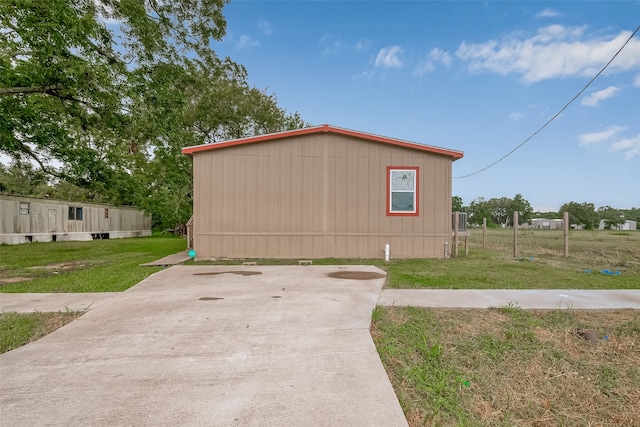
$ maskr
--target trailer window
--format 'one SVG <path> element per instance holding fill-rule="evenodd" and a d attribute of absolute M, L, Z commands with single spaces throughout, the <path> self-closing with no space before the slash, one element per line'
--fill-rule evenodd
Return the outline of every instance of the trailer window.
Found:
<path fill-rule="evenodd" d="M 20 202 L 19 205 L 19 214 L 22 215 L 27 215 L 31 213 L 30 207 L 30 203 L 28 202 Z"/>
<path fill-rule="evenodd" d="M 70 206 L 68 211 L 69 213 L 69 220 L 83 220 L 83 208 L 81 207 L 76 207 Z"/>

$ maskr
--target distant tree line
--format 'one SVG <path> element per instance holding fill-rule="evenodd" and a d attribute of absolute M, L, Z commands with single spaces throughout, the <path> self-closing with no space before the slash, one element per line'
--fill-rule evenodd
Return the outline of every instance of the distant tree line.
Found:
<path fill-rule="evenodd" d="M 640 222 L 640 208 L 619 209 L 608 206 L 603 206 L 596 209 L 594 204 L 586 202 L 580 203 L 572 201 L 561 205 L 558 211 L 544 212 L 535 212 L 528 201 L 521 194 L 517 194 L 512 198 L 504 197 L 487 199 L 480 197 L 473 200 L 469 205 L 465 206 L 462 199 L 458 196 L 452 197 L 452 211 L 467 212 L 469 224 L 481 225 L 485 218 L 489 226 L 512 226 L 513 214 L 515 210 L 519 213 L 518 218 L 519 225 L 530 223 L 533 218 L 561 219 L 564 212 L 569 212 L 569 224 L 578 226 L 588 230 L 599 228 L 600 221 L 604 221 L 604 228 L 613 228 L 625 223 L 625 219 Z"/>

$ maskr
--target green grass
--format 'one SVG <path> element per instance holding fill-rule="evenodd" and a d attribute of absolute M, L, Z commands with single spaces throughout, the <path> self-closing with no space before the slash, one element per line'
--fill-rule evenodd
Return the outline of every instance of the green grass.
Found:
<path fill-rule="evenodd" d="M 82 242 L 55 242 L 14 245 L 0 245 L 0 292 L 112 292 L 125 290 L 157 271 L 160 267 L 140 267 L 139 265 L 185 249 L 185 240 L 174 236 L 154 236 L 147 238 L 117 239 Z"/>
<path fill-rule="evenodd" d="M 489 229 L 486 249 L 481 246 L 481 230 L 472 230 L 470 256 L 447 259 L 416 259 L 394 260 L 387 263 L 380 259 L 343 259 L 329 258 L 313 260 L 314 265 L 366 264 L 378 266 L 388 272 L 387 288 L 505 289 L 640 289 L 640 232 L 621 233 L 601 231 L 572 231 L 570 239 L 570 257 L 562 258 L 562 231 L 520 230 L 519 235 L 521 257 L 517 260 L 512 259 L 511 239 L 513 230 Z M 106 240 L 87 242 L 57 242 L 10 246 L 0 245 L 0 292 L 85 292 L 120 291 L 130 287 L 159 269 L 138 265 L 184 249 L 184 239 L 171 236 L 155 236 L 151 238 Z M 185 264 L 210 264 L 241 265 L 243 261 L 255 261 L 260 265 L 297 265 L 298 259 L 236 259 L 202 262 L 189 262 Z M 619 275 L 604 275 L 599 272 L 604 269 L 620 271 Z M 15 282 L 20 278 L 30 279 L 23 282 Z"/>
<path fill-rule="evenodd" d="M 547 259 L 536 256 L 528 256 L 514 261 L 509 254 L 497 250 L 475 247 L 470 250 L 469 256 L 443 260 L 415 259 L 394 261 L 384 266 L 389 275 L 386 287 L 395 288 L 438 288 L 461 289 L 640 289 L 640 263 L 624 266 L 616 266 L 616 262 L 611 262 L 608 269 L 620 271 L 620 275 L 605 275 L 600 273 L 603 263 L 597 264 L 590 262 L 578 262 L 574 259 L 564 259 L 560 257 Z M 592 270 L 585 274 L 584 270 Z"/>
<path fill-rule="evenodd" d="M 418 259 L 394 261 L 386 267 L 389 274 L 387 286 L 394 288 L 504 289 L 640 289 L 640 232 L 584 231 L 571 231 L 569 238 L 569 257 L 563 257 L 564 239 L 562 230 L 518 230 L 518 259 L 513 259 L 513 229 L 487 229 L 486 247 L 482 247 L 482 230 L 471 229 L 469 256 L 443 260 L 424 260 Z M 619 275 L 602 275 L 601 270 L 620 271 Z"/>
<path fill-rule="evenodd" d="M 637 310 L 603 311 L 557 310 L 523 310 L 514 305 L 487 310 L 426 309 L 406 307 L 377 307 L 374 311 L 371 331 L 380 356 L 409 422 L 410 426 L 435 425 L 441 426 L 582 425 L 634 425 L 640 417 L 640 389 L 637 385 L 640 380 L 640 354 L 636 345 L 640 339 L 640 314 Z M 574 333 L 578 327 L 591 329 L 602 339 L 595 345 Z"/>
<path fill-rule="evenodd" d="M 70 322 L 83 314 L 82 311 L 65 310 L 65 311 L 50 313 L 35 312 L 31 313 L 18 313 L 12 312 L 0 313 L 0 354 L 19 347 L 36 340 L 48 334 Z"/>
<path fill-rule="evenodd" d="M 385 262 L 380 259 L 341 259 L 329 258 L 313 260 L 314 265 L 364 264 L 377 266 L 387 271 L 388 275 L 386 286 L 390 288 L 498 289 L 640 289 L 640 232 L 624 233 L 605 231 L 572 231 L 570 238 L 570 257 L 563 258 L 563 235 L 561 230 L 533 230 L 519 231 L 520 257 L 514 261 L 512 246 L 513 230 L 489 229 L 486 248 L 482 248 L 482 230 L 472 230 L 471 246 L 468 257 L 461 256 L 448 259 L 408 259 Z M 241 265 L 243 261 L 255 261 L 259 265 L 298 265 L 298 259 L 233 259 L 213 261 L 199 261 L 194 264 Z M 600 273 L 604 269 L 621 273 L 614 275 L 605 275 Z"/>

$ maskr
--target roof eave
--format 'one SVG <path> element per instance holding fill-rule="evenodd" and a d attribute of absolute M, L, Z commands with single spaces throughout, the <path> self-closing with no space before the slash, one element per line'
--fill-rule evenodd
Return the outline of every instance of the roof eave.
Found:
<path fill-rule="evenodd" d="M 217 143 L 186 147 L 182 149 L 182 153 L 189 156 L 201 152 L 260 142 L 310 134 L 321 133 L 331 133 L 353 137 L 360 139 L 382 143 L 416 150 L 451 157 L 453 161 L 457 160 L 463 157 L 463 153 L 458 151 L 401 140 L 332 126 L 325 124 L 323 125 L 269 134 L 231 140 Z"/>

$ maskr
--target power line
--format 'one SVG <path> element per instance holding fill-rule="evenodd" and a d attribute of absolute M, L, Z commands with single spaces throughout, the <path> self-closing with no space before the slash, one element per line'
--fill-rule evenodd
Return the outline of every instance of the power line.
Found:
<path fill-rule="evenodd" d="M 457 60 L 436 83 L 427 94 L 423 97 L 415 108 L 408 114 L 414 115 L 419 111 L 424 104 L 431 96 L 443 83 L 454 70 L 459 65 L 469 52 L 474 45 L 470 45 L 468 49 Z M 488 32 L 493 26 L 512 2 L 509 0 L 492 21 L 486 25 L 480 35 L 481 37 Z M 471 9 L 460 26 L 453 35 L 457 35 L 463 27 L 466 27 L 468 22 L 472 15 L 482 3 L 478 1 L 473 9 Z M 438 57 L 434 61 L 436 64 L 440 59 L 448 50 L 443 49 Z M 413 93 L 420 84 L 424 76 L 422 76 L 410 92 Z M 398 127 L 398 131 L 404 127 L 406 123 L 402 122 Z"/>
<path fill-rule="evenodd" d="M 509 152 L 494 162 L 483 168 L 472 173 L 466 175 L 454 177 L 452 178 L 459 179 L 466 178 L 480 173 L 488 169 L 497 164 L 512 154 L 531 140 L 540 132 L 544 129 L 562 113 L 601 75 L 638 32 L 640 29 L 639 25 L 631 35 L 607 63 L 582 89 L 551 118 L 521 143 Z"/>
<path fill-rule="evenodd" d="M 464 58 L 470 49 L 468 49 L 461 58 L 460 56 L 457 61 L 449 68 L 445 74 L 426 95 L 422 99 L 412 112 L 411 114 L 415 114 L 422 106 L 426 101 L 439 87 Z M 460 28 L 464 27 L 471 16 L 473 14 L 482 2 L 478 1 L 475 8 L 470 11 Z M 446 51 L 447 50 L 442 50 L 437 58 L 433 63 L 437 63 Z M 488 25 L 482 33 L 483 36 L 490 27 Z"/>
<path fill-rule="evenodd" d="M 421 100 L 411 114 L 415 114 L 429 98 L 442 84 L 458 65 L 462 62 L 474 45 L 470 43 L 469 47 L 447 71 L 442 77 Z M 486 25 L 480 35 L 480 37 L 484 36 L 494 25 L 502 15 L 507 8 L 511 3 L 509 0 L 500 11 L 496 15 L 493 21 L 492 21 Z M 464 27 L 471 14 L 477 9 L 473 9 L 469 14 L 464 23 Z M 435 62 L 437 62 L 445 51 L 443 51 Z M 476 8 L 482 3 L 478 2 Z"/>
<path fill-rule="evenodd" d="M 456 3 L 451 0 L 449 9 L 436 30 L 433 34 L 427 45 L 426 44 L 419 58 L 420 61 L 424 58 L 427 51 L 430 48 L 433 41 L 447 19 L 451 13 Z M 466 25 L 472 14 L 475 9 L 471 9 L 467 15 L 463 23 L 460 25 L 451 38 L 453 39 Z M 413 94 L 420 85 L 422 81 L 427 73 L 423 74 L 425 75 L 420 76 L 417 83 L 415 84 L 410 93 Z M 438 62 L 446 51 L 448 50 L 442 49 L 438 58 L 434 59 L 434 63 Z M 479 1 L 476 5 L 477 8 L 480 3 Z"/>

